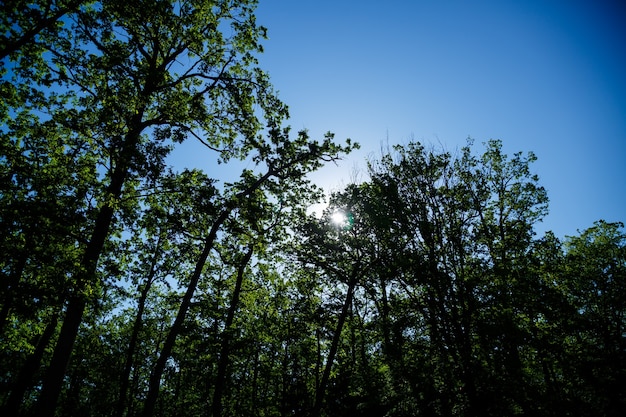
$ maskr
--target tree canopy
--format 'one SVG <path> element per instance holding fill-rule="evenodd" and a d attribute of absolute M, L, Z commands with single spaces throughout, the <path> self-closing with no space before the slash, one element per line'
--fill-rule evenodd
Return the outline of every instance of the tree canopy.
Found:
<path fill-rule="evenodd" d="M 44 416 L 390 416 L 614 416 L 626 414 L 626 315 L 626 237 L 623 224 L 598 221 L 575 236 L 536 235 L 536 226 L 548 212 L 548 196 L 532 169 L 534 153 L 506 155 L 500 140 L 468 145 L 453 153 L 412 142 L 392 149 L 369 162 L 367 179 L 333 193 L 321 217 L 308 209 L 322 198 L 323 191 L 309 181 L 308 174 L 359 146 L 349 140 L 339 145 L 331 133 L 317 140 L 284 126 L 289 115 L 257 61 L 267 30 L 256 23 L 252 0 L 39 1 L 7 3 L 0 15 L 0 149 L 0 406 L 3 415 Z M 173 166 L 169 156 L 184 141 L 198 141 L 206 152 L 204 167 Z"/>

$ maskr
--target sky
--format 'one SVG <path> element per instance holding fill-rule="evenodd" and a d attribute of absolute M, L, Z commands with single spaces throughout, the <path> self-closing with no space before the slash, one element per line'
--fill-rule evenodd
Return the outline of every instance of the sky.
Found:
<path fill-rule="evenodd" d="M 260 66 L 269 73 L 280 98 L 289 106 L 293 131 L 307 129 L 314 139 L 331 130 L 339 142 L 349 137 L 362 147 L 335 166 L 331 163 L 310 177 L 330 192 L 358 179 L 366 179 L 366 159 L 379 157 L 382 146 L 405 143 L 414 140 L 453 152 L 466 144 L 469 136 L 479 145 L 492 138 L 502 140 L 505 153 L 534 152 L 539 159 L 531 166 L 550 197 L 550 214 L 535 228 L 540 235 L 550 229 L 560 238 L 577 234 L 599 220 L 626 222 L 626 3 L 615 0 L 471 1 L 449 0 L 258 0 L 257 23 L 268 28 L 269 39 L 263 43 L 265 52 L 259 56 Z"/>
<path fill-rule="evenodd" d="M 552 229 L 558 237 L 577 234 L 600 219 L 626 222 L 626 3 L 613 0 L 512 1 L 398 0 L 259 0 L 257 22 L 269 29 L 260 62 L 290 110 L 290 124 L 294 130 L 307 129 L 314 139 L 331 130 L 339 142 L 348 137 L 360 143 L 362 148 L 335 166 L 329 165 L 311 178 L 330 191 L 365 175 L 367 158 L 380 156 L 381 145 L 404 144 L 412 140 L 454 151 L 465 145 L 469 136 L 478 144 L 491 139 L 502 139 L 506 153 L 533 151 L 539 159 L 532 167 L 550 196 L 550 213 L 537 228 L 539 233 Z"/>

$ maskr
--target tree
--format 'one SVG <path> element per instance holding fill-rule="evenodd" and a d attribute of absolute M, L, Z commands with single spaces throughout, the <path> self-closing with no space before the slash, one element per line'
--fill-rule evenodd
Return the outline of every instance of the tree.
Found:
<path fill-rule="evenodd" d="M 235 211 L 244 209 L 243 201 L 252 199 L 263 189 L 281 200 L 294 194 L 298 196 L 303 195 L 303 188 L 306 184 L 304 176 L 311 170 L 318 168 L 323 161 L 336 159 L 339 153 L 349 150 L 350 146 L 343 148 L 333 144 L 331 135 L 327 135 L 323 143 L 311 142 L 305 132 L 300 132 L 296 139 L 289 140 L 289 129 L 280 129 L 276 127 L 269 130 L 270 140 L 265 146 L 260 146 L 253 161 L 266 166 L 266 172 L 256 174 L 248 169 L 243 172 L 240 181 L 236 183 L 226 192 L 220 208 L 213 219 L 211 227 L 203 241 L 202 252 L 198 258 L 173 324 L 169 331 L 150 379 L 150 387 L 143 412 L 146 417 L 152 415 L 158 396 L 161 378 L 167 361 L 170 356 L 177 337 L 182 327 L 193 297 L 210 254 L 214 248 L 223 225 Z M 261 197 L 266 194 L 261 192 Z"/>
<path fill-rule="evenodd" d="M 573 375 L 571 376 L 580 410 L 587 416 L 599 412 L 605 415 L 618 415 L 626 411 L 626 401 L 619 387 L 626 381 L 626 345 L 624 339 L 624 329 L 626 325 L 626 235 L 623 230 L 623 224 L 598 221 L 591 227 L 581 232 L 579 236 L 568 237 L 565 242 L 565 263 L 564 274 L 573 313 L 565 324 L 571 328 L 567 353 L 568 363 L 564 364 Z"/>
<path fill-rule="evenodd" d="M 14 1 L 6 5 L 0 23 L 1 32 L 0 43 L 0 60 L 36 43 L 36 39 L 43 33 L 54 35 L 57 27 L 61 24 L 60 20 L 68 13 L 76 10 L 82 4 L 87 2 L 72 0 L 65 1 L 61 0 L 41 0 L 39 1 Z"/>
<path fill-rule="evenodd" d="M 510 389 L 506 384 L 517 383 L 526 388 L 522 358 L 515 353 L 524 342 L 520 337 L 525 322 L 524 303 L 531 296 L 523 276 L 527 255 L 532 239 L 532 225 L 545 213 L 546 201 L 545 193 L 527 167 L 535 159 L 531 153 L 526 159 L 520 153 L 509 159 L 501 150 L 501 141 L 489 141 L 482 157 L 474 157 L 468 145 L 456 159 L 448 152 L 427 151 L 419 144 L 411 143 L 371 165 L 369 183 L 360 185 L 359 205 L 363 208 L 360 214 L 367 224 L 367 233 L 351 249 L 359 251 L 369 247 L 377 260 L 362 282 L 377 307 L 385 356 L 398 397 L 393 398 L 388 405 L 395 413 L 403 413 L 409 396 L 413 396 L 413 404 L 426 412 L 450 415 L 459 412 L 469 415 L 488 413 L 513 412 L 520 407 L 530 409 L 526 391 Z M 428 370 L 408 373 L 402 357 L 412 357 Z M 403 351 L 407 345 L 428 353 Z M 405 308 L 409 311 L 391 311 L 392 306 Z M 506 377 L 500 377 L 500 368 L 506 371 Z M 328 244 L 318 244 L 316 251 Z M 379 281 L 378 289 L 371 284 Z"/>
<path fill-rule="evenodd" d="M 134 360 L 138 347 L 142 343 L 141 336 L 146 325 L 144 315 L 149 306 L 150 297 L 154 287 L 165 284 L 167 276 L 185 274 L 197 255 L 197 237 L 209 226 L 202 221 L 213 209 L 213 200 L 217 192 L 212 180 L 200 171 L 194 170 L 185 170 L 180 173 L 170 173 L 161 177 L 156 188 L 143 198 L 144 210 L 138 219 L 132 218 L 127 230 L 131 237 L 126 243 L 125 251 L 114 253 L 109 261 L 113 268 L 120 269 L 136 289 L 136 310 L 131 310 L 134 315 L 123 371 L 120 377 L 119 395 L 117 402 L 116 415 L 121 417 L 126 409 L 131 379 L 131 369 L 141 366 L 142 360 Z M 121 259 L 129 259 L 125 269 Z"/>
<path fill-rule="evenodd" d="M 52 225 L 61 227 L 47 233 L 47 238 L 64 239 L 64 246 L 54 245 L 51 257 L 64 253 L 67 247 L 73 246 L 71 264 L 77 268 L 63 268 L 56 276 L 68 276 L 67 282 L 57 288 L 57 304 L 64 312 L 61 326 L 43 383 L 37 409 L 41 416 L 52 414 L 63 385 L 62 381 L 87 307 L 102 284 L 102 271 L 99 267 L 120 217 L 141 209 L 137 186 L 149 186 L 163 174 L 165 158 L 173 144 L 190 137 L 200 141 L 224 163 L 244 156 L 254 149 L 268 162 L 268 146 L 258 133 L 264 125 L 262 118 L 275 126 L 287 113 L 286 108 L 274 95 L 267 77 L 256 65 L 255 54 L 263 49 L 258 41 L 265 36 L 265 28 L 256 25 L 253 12 L 255 1 L 194 1 L 181 3 L 166 1 L 82 3 L 43 2 L 41 6 L 19 4 L 8 10 L 2 23 L 8 35 L 3 41 L 3 69 L 15 84 L 4 82 L 2 87 L 10 94 L 2 116 L 20 114 L 2 130 L 3 146 L 16 157 L 4 160 L 7 175 L 33 155 L 32 146 L 41 136 L 40 159 L 65 170 L 44 182 L 58 185 L 50 197 L 37 188 L 25 193 L 24 201 L 32 196 L 52 201 L 62 194 L 74 205 L 64 212 L 76 219 L 52 218 Z M 25 257 L 18 252 L 6 265 L 13 270 L 11 290 L 18 284 Z M 19 14 L 28 9 L 30 15 L 40 15 L 33 26 Z M 32 171 L 27 178 L 39 181 L 49 170 Z M 46 264 L 46 259 L 30 257 L 27 263 Z M 43 277 L 38 275 L 34 285 L 44 289 Z M 7 214 L 17 209 L 9 203 L 3 210 Z M 14 175 L 12 187 L 24 189 Z M 303 161 L 293 161 L 292 169 L 298 169 Z M 17 221 L 7 225 L 15 228 Z"/>
<path fill-rule="evenodd" d="M 313 270 L 314 275 L 320 274 L 331 287 L 345 288 L 345 294 L 340 294 L 339 311 L 331 313 L 336 316 L 331 332 L 332 336 L 319 381 L 316 385 L 314 402 L 311 411 L 312 415 L 321 415 L 334 364 L 340 345 L 343 330 L 351 314 L 356 290 L 359 285 L 363 285 L 367 272 L 377 260 L 367 240 L 367 219 L 362 214 L 361 200 L 366 193 L 357 185 L 351 185 L 344 192 L 333 194 L 330 205 L 320 220 L 311 215 L 304 217 L 296 230 L 296 238 L 300 243 L 294 243 L 292 253 L 302 267 Z"/>

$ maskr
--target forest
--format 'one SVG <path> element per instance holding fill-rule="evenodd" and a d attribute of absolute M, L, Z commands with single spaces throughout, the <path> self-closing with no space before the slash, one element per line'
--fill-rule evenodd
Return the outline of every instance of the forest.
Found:
<path fill-rule="evenodd" d="M 415 142 L 389 148 L 368 162 L 366 178 L 332 193 L 321 216 L 309 209 L 324 198 L 324 190 L 309 180 L 309 174 L 359 147 L 354 141 L 338 142 L 331 133 L 317 139 L 288 128 L 289 112 L 257 61 L 268 30 L 255 21 L 255 0 L 36 0 L 7 2 L 0 13 L 0 414 L 4 416 L 213 416 L 462 416 L 626 416 L 626 234 L 623 224 L 599 220 L 574 236 L 538 235 L 537 226 L 548 214 L 548 196 L 532 166 L 537 157 L 531 152 L 504 153 L 502 140 L 473 141 L 454 152 Z M 205 151 L 205 167 L 174 165 L 169 156 L 186 141 L 197 141 Z"/>

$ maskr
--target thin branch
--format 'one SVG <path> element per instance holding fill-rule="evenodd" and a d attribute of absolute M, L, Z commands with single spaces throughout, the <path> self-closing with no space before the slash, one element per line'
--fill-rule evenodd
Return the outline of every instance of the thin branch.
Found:
<path fill-rule="evenodd" d="M 51 27 L 62 17 L 66 14 L 76 9 L 82 2 L 80 1 L 74 1 L 69 3 L 66 7 L 61 7 L 53 14 L 48 17 L 38 21 L 36 25 L 22 34 L 22 36 L 13 42 L 11 42 L 6 46 L 0 47 L 0 60 L 4 59 L 7 56 L 17 51 L 29 43 L 33 41 L 35 37 L 41 33 L 42 31 Z M 50 11 L 50 4 L 46 9 L 46 13 Z"/>

